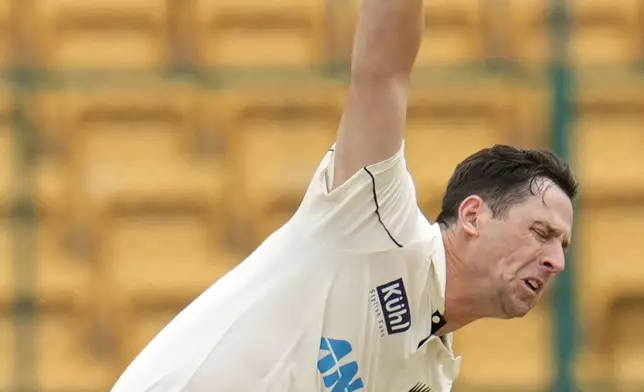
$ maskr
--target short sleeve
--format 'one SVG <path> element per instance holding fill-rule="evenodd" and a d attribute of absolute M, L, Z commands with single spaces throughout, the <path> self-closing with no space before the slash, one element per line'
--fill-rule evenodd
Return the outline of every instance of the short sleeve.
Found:
<path fill-rule="evenodd" d="M 402 246 L 413 239 L 419 212 L 417 204 L 414 184 L 406 166 L 403 143 L 399 151 L 390 158 L 362 168 L 343 184 L 329 192 L 332 183 L 334 151 L 332 147 L 322 161 L 313 178 L 301 206 L 296 215 L 296 220 L 302 229 L 321 240 L 334 243 L 341 247 L 367 251 L 383 250 Z"/>

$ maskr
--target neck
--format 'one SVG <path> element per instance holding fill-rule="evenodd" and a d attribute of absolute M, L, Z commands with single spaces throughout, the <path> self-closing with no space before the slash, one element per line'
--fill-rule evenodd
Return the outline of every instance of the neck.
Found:
<path fill-rule="evenodd" d="M 441 231 L 445 250 L 447 279 L 446 284 L 446 299 L 444 319 L 448 322 L 439 332 L 440 335 L 456 331 L 476 320 L 486 317 L 490 314 L 489 303 L 486 296 L 480 295 L 490 291 L 484 287 L 477 273 L 468 268 L 467 256 L 460 251 L 464 248 L 455 231 L 441 225 Z"/>

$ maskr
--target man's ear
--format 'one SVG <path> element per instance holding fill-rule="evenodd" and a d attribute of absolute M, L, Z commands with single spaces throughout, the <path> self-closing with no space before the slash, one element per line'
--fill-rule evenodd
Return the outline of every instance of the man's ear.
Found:
<path fill-rule="evenodd" d="M 458 212 L 459 213 L 458 217 L 460 225 L 462 226 L 466 233 L 472 236 L 479 236 L 479 221 L 480 215 L 485 211 L 485 204 L 481 197 L 474 195 L 469 196 L 460 204 Z"/>

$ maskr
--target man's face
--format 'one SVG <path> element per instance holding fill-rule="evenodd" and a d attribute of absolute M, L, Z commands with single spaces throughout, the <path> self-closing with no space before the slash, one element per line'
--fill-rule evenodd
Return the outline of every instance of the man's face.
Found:
<path fill-rule="evenodd" d="M 564 252 L 570 241 L 573 218 L 573 209 L 571 201 L 561 189 L 549 182 L 545 182 L 536 196 L 530 196 L 523 201 L 509 208 L 503 217 L 494 218 L 489 215 L 481 219 L 480 236 L 477 247 L 480 254 L 486 254 L 476 263 L 486 263 L 477 266 L 489 281 L 492 297 L 493 305 L 501 318 L 521 317 L 534 307 L 552 278 L 565 268 Z"/>

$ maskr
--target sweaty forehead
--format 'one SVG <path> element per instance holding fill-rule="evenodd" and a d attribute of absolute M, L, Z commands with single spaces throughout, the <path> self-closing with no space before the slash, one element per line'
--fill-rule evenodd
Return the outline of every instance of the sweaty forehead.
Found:
<path fill-rule="evenodd" d="M 527 208 L 522 211 L 526 219 L 543 221 L 570 236 L 573 222 L 573 207 L 570 199 L 563 190 L 551 182 L 545 182 L 540 188 L 536 195 L 528 197 L 522 205 Z"/>

